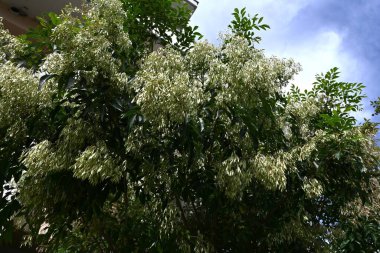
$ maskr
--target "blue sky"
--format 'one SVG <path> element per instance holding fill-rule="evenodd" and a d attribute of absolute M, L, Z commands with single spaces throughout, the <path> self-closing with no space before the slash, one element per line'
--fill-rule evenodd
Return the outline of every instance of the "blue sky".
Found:
<path fill-rule="evenodd" d="M 227 26 L 232 18 L 231 14 L 235 7 L 241 8 L 246 7 L 248 12 L 252 15 L 256 13 L 264 17 L 264 21 L 272 27 L 269 31 L 259 33 L 263 40 L 259 47 L 265 49 L 267 54 L 281 57 L 292 58 L 301 63 L 303 70 L 293 82 L 302 88 L 310 88 L 316 74 L 327 71 L 334 66 L 339 67 L 342 81 L 363 83 L 366 87 L 365 92 L 368 97 L 365 101 L 363 111 L 355 115 L 360 121 L 364 118 L 371 118 L 372 110 L 368 102 L 380 96 L 380 79 L 378 73 L 380 69 L 380 0 L 232 0 L 199 0 L 199 5 L 191 20 L 191 25 L 198 25 L 201 32 L 208 41 L 218 44 L 219 33 L 227 31 Z M 380 121 L 377 117 L 374 121 Z"/>

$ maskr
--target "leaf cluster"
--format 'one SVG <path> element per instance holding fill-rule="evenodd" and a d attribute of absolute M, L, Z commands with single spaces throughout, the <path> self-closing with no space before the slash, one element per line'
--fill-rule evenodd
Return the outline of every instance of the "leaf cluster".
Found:
<path fill-rule="evenodd" d="M 328 128 L 333 131 L 342 131 L 350 129 L 356 124 L 356 120 L 352 114 L 354 112 L 362 110 L 362 105 L 361 103 L 362 99 L 366 97 L 363 93 L 364 85 L 360 83 L 355 83 L 341 82 L 337 81 L 340 73 L 337 67 L 331 69 L 325 74 L 317 75 L 313 88 L 309 91 L 301 92 L 298 87 L 293 86 L 291 87 L 290 96 L 297 99 L 304 100 L 311 98 L 316 99 L 321 106 L 322 110 L 320 115 L 321 119 L 320 125 Z"/>
<path fill-rule="evenodd" d="M 255 29 L 257 31 L 270 29 L 270 26 L 266 24 L 262 24 L 263 18 L 256 14 L 252 17 L 246 12 L 246 8 L 242 8 L 240 11 L 237 7 L 232 14 L 234 18 L 228 26 L 231 30 L 233 34 L 246 38 L 250 46 L 253 46 L 254 42 L 258 44 L 261 40 L 261 37 L 255 35 Z"/>

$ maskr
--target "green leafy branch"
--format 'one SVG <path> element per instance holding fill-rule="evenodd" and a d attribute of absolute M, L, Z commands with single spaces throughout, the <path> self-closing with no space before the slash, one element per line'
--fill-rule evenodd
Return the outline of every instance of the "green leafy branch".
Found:
<path fill-rule="evenodd" d="M 246 8 L 241 9 L 235 8 L 232 14 L 234 16 L 234 20 L 232 20 L 228 28 L 230 28 L 233 34 L 246 38 L 250 46 L 253 46 L 254 43 L 258 43 L 261 41 L 261 37 L 255 35 L 255 29 L 257 31 L 270 29 L 270 26 L 266 24 L 262 24 L 263 18 L 256 14 L 252 17 L 246 12 Z"/>

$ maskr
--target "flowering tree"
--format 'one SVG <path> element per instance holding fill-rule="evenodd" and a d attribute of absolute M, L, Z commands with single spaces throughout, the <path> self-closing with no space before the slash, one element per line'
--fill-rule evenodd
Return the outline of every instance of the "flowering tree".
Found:
<path fill-rule="evenodd" d="M 14 221 L 25 226 L 28 241 L 43 251 L 98 252 L 276 252 L 288 251 L 301 252 L 351 250 L 350 235 L 361 231 L 354 226 L 365 224 L 361 220 L 377 220 L 376 203 L 372 193 L 378 190 L 378 152 L 374 143 L 375 125 L 368 122 L 358 127 L 350 112 L 360 109 L 362 84 L 338 82 L 337 68 L 318 76 L 312 90 L 303 92 L 294 87 L 284 92 L 292 77 L 300 71 L 300 66 L 293 61 L 266 56 L 263 51 L 253 48 L 252 42 L 236 20 L 234 27 L 245 36 L 226 35 L 220 47 L 204 42 L 195 43 L 191 50 L 185 52 L 170 46 L 150 54 L 141 61 L 136 75 L 130 76 L 125 63 L 133 49 L 133 44 L 123 25 L 127 15 L 119 1 L 96 0 L 83 12 L 67 8 L 48 38 L 55 48 L 34 66 L 35 72 L 16 63 L 25 55 L 25 46 L 1 29 L 0 97 L 1 161 L 9 163 L 10 175 L 17 175 L 13 193 L 8 196 L 8 202 L 20 205 L 20 211 L 11 217 Z M 366 241 L 368 249 L 377 249 L 376 240 Z M 256 22 L 256 15 L 250 22 Z"/>

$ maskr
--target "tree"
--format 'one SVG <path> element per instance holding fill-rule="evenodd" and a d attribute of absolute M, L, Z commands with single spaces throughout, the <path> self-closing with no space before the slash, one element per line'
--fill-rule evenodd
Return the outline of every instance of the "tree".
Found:
<path fill-rule="evenodd" d="M 14 183 L 19 181 L 22 173 L 26 168 L 20 163 L 19 159 L 23 151 L 37 141 L 59 133 L 67 120 L 65 116 L 66 112 L 59 103 L 63 103 L 62 94 L 54 94 L 54 104 L 49 94 L 43 101 L 39 99 L 45 91 L 44 87 L 55 74 L 42 72 L 41 66 L 48 55 L 58 52 L 62 49 L 57 47 L 56 38 L 53 31 L 57 26 L 69 28 L 72 38 L 79 38 L 79 30 L 86 27 L 99 25 L 99 30 L 93 29 L 93 38 L 101 38 L 102 31 L 114 33 L 122 30 L 124 35 L 128 34 L 128 38 L 121 38 L 114 56 L 108 55 L 112 58 L 117 58 L 117 65 L 124 74 L 128 74 L 129 79 L 133 78 L 143 57 L 152 51 L 152 45 L 157 42 L 159 35 L 161 45 L 173 44 L 177 49 L 185 51 L 191 48 L 193 40 L 202 36 L 194 28 L 188 25 L 190 10 L 180 1 L 173 0 L 145 1 L 125 0 L 113 7 L 117 15 L 112 23 L 107 21 L 108 28 L 105 23 L 98 24 L 109 18 L 107 11 L 99 12 L 96 18 L 80 14 L 91 8 L 97 8 L 86 4 L 82 6 L 83 10 L 67 7 L 61 15 L 51 13 L 39 19 L 41 25 L 18 38 L 13 37 L 1 26 L 0 33 L 0 61 L 2 69 L 8 75 L 2 75 L 0 96 L 3 103 L 0 127 L 0 136 L 2 140 L 0 146 L 0 182 L 14 182 L 6 185 L 0 201 L 0 241 L 11 241 L 12 223 L 10 218 L 19 210 L 19 202 L 9 195 L 14 189 Z M 62 77 L 61 82 L 65 82 L 59 89 L 63 90 L 73 84 L 75 71 L 71 71 L 71 76 Z M 120 107 L 120 101 L 115 98 L 114 108 Z M 81 48 L 87 46 L 77 41 L 76 47 Z M 177 38 L 175 43 L 170 40 L 173 35 Z M 70 17 L 73 15 L 82 16 L 83 19 Z M 87 33 L 88 43 L 92 43 L 91 39 Z M 36 84 L 41 91 L 35 90 Z M 16 76 L 21 79 L 11 79 Z M 95 47 L 100 45 L 95 43 Z M 63 46 L 68 51 L 68 47 Z"/>
<path fill-rule="evenodd" d="M 317 77 L 312 90 L 303 92 L 294 87 L 286 94 L 285 88 L 301 67 L 293 61 L 264 56 L 264 51 L 253 48 L 254 34 L 245 32 L 255 26 L 240 26 L 236 20 L 230 27 L 239 31 L 226 36 L 220 48 L 205 42 L 197 42 L 189 51 L 170 46 L 149 54 L 143 59 L 134 75 L 125 66 L 126 60 L 135 57 L 133 43 L 125 27 L 126 14 L 118 1 L 96 0 L 81 13 L 69 9 L 59 17 L 60 21 L 48 37 L 54 48 L 32 66 L 44 76 L 40 80 L 29 68 L 16 63 L 23 45 L 5 33 L 0 80 L 1 128 L 5 137 L 20 146 L 15 147 L 1 140 L 2 152 L 8 152 L 20 175 L 16 185 L 17 194 L 9 195 L 22 209 L 13 219 L 26 226 L 29 242 L 44 250 L 54 252 L 285 252 L 330 252 L 341 249 L 349 251 L 350 235 L 367 225 L 365 217 L 378 221 L 373 193 L 378 190 L 378 151 L 374 142 L 375 125 L 369 122 L 358 126 L 349 113 L 360 109 L 363 84 L 339 82 L 337 68 Z"/>

